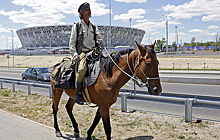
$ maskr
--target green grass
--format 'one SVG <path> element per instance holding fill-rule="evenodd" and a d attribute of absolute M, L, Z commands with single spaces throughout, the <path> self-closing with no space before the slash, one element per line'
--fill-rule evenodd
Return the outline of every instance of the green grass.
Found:
<path fill-rule="evenodd" d="M 181 132 L 181 134 L 176 137 L 180 139 L 185 139 L 185 137 Z"/>
<path fill-rule="evenodd" d="M 200 123 L 200 126 L 203 127 L 208 127 L 206 128 L 210 127 L 206 124 L 204 124 Z"/>
<path fill-rule="evenodd" d="M 2 91 L 2 95 L 6 97 L 8 97 L 10 94 L 11 90 L 4 90 L 6 91 Z"/>

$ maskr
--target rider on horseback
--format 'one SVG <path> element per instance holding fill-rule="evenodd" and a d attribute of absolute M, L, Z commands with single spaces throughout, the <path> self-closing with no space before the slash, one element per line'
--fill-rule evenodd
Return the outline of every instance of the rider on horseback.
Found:
<path fill-rule="evenodd" d="M 90 4 L 86 2 L 82 4 L 81 4 L 79 8 L 78 7 L 79 16 L 81 20 L 73 25 L 72 28 L 69 46 L 70 48 L 71 53 L 73 57 L 73 59 L 77 58 L 79 59 L 78 64 L 78 68 L 76 72 L 76 87 L 75 102 L 81 105 L 85 104 L 84 103 L 82 98 L 82 94 L 81 92 L 82 88 L 82 84 L 84 77 L 85 74 L 87 70 L 86 58 L 86 54 L 96 47 L 98 47 L 97 38 L 101 42 L 102 39 L 98 32 L 98 27 L 91 23 L 89 19 L 91 16 Z M 75 50 L 77 52 L 74 54 Z M 102 44 L 101 44 L 99 45 L 104 45 Z"/>

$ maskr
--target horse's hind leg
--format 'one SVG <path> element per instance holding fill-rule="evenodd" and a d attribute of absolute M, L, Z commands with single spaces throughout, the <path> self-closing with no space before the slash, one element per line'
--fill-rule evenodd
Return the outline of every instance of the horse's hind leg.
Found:
<path fill-rule="evenodd" d="M 96 113 L 96 115 L 94 119 L 93 123 L 89 129 L 87 133 L 87 138 L 85 139 L 90 140 L 92 139 L 91 136 L 95 128 L 99 122 L 101 117 L 99 110 L 99 108 Z"/>
<path fill-rule="evenodd" d="M 73 106 L 75 103 L 75 101 L 70 97 L 65 107 L 66 107 L 66 109 L 71 120 L 74 128 L 74 136 L 77 138 L 79 138 L 79 132 L 78 125 L 72 113 Z"/>
<path fill-rule="evenodd" d="M 56 131 L 57 132 L 55 132 L 57 137 L 62 137 L 62 135 L 58 126 L 57 119 L 57 115 L 59 102 L 63 91 L 61 89 L 57 89 L 57 90 L 52 87 L 53 91 L 53 105 L 52 106 L 54 118 L 54 127 Z"/>

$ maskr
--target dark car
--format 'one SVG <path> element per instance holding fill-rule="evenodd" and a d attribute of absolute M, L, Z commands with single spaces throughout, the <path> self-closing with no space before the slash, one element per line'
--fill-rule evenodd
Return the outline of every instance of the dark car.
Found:
<path fill-rule="evenodd" d="M 41 82 L 42 81 L 46 82 L 49 81 L 50 81 L 50 75 L 52 70 L 50 68 L 46 67 L 31 67 L 33 68 L 28 68 L 26 71 L 21 74 L 22 81 L 23 80 L 36 80 Z"/>

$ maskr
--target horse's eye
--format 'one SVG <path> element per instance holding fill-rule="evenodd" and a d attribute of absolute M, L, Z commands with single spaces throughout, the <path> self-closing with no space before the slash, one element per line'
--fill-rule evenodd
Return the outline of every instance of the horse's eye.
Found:
<path fill-rule="evenodd" d="M 146 63 L 144 64 L 148 67 L 150 67 L 150 63 Z"/>

